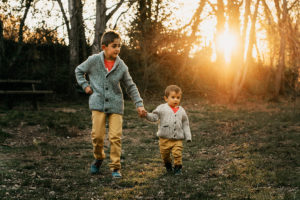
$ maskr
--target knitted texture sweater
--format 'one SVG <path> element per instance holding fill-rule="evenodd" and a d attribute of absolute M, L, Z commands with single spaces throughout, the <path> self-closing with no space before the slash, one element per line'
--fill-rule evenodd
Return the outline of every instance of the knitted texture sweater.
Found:
<path fill-rule="evenodd" d="M 184 109 L 180 106 L 178 111 L 175 114 L 171 108 L 167 103 L 159 105 L 152 113 L 147 113 L 146 119 L 151 122 L 155 122 L 159 121 L 158 128 L 157 136 L 162 138 L 173 139 L 183 140 L 183 139 L 187 140 L 187 141 L 192 139 L 190 130 L 188 117 Z"/>
<path fill-rule="evenodd" d="M 114 65 L 110 72 L 107 71 L 104 64 L 104 53 L 103 51 L 98 54 L 91 55 L 88 59 L 75 68 L 75 72 L 76 78 L 79 85 L 84 89 L 88 86 L 92 87 L 93 93 L 89 97 L 89 106 L 90 110 L 97 110 L 102 112 L 109 113 L 124 114 L 124 102 L 122 90 L 120 84 L 121 83 L 123 84 L 128 94 L 134 102 L 136 107 L 143 107 L 143 101 L 136 86 L 131 77 L 129 73 L 128 68 L 121 58 L 118 56 L 115 61 Z M 90 84 L 85 77 L 85 72 L 89 76 Z"/>

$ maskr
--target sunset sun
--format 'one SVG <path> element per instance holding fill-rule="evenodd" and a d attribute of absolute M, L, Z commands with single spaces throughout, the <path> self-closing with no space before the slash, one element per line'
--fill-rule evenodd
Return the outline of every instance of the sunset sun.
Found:
<path fill-rule="evenodd" d="M 235 48 L 237 44 L 236 38 L 235 38 L 234 34 L 232 34 L 228 32 L 225 32 L 221 34 L 217 37 L 216 44 L 216 49 L 224 54 L 225 61 L 228 63 L 229 62 L 230 62 L 231 55 Z"/>

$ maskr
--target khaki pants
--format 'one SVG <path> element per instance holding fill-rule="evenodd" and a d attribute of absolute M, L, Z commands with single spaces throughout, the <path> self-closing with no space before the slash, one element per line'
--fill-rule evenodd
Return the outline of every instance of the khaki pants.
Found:
<path fill-rule="evenodd" d="M 104 146 L 104 141 L 106 133 L 105 123 L 106 119 L 106 117 L 108 117 L 109 125 L 109 133 L 108 133 L 110 144 L 110 158 L 111 162 L 109 165 L 111 170 L 117 169 L 121 169 L 120 156 L 121 158 L 121 146 L 122 128 L 122 124 L 123 120 L 122 115 L 118 114 L 106 114 L 102 112 L 98 111 L 92 111 L 92 130 L 91 134 L 93 147 L 93 152 L 95 159 L 103 160 L 106 156 L 105 157 Z"/>
<path fill-rule="evenodd" d="M 174 165 L 182 165 L 182 155 L 183 145 L 182 140 L 176 140 L 161 138 L 159 138 L 159 143 L 161 156 L 164 162 L 166 163 L 170 163 L 172 162 L 171 155 L 172 153 L 174 160 Z"/>

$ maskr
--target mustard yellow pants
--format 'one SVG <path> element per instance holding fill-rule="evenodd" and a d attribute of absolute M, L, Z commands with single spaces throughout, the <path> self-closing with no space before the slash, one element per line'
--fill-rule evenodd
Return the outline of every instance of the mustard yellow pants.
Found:
<path fill-rule="evenodd" d="M 174 160 L 174 165 L 182 165 L 182 156 L 183 144 L 182 140 L 175 140 L 171 139 L 159 138 L 159 144 L 161 156 L 165 164 L 166 163 L 170 163 L 172 162 L 171 155 L 172 153 Z"/>
<path fill-rule="evenodd" d="M 121 169 L 120 156 L 121 158 L 121 146 L 122 128 L 122 124 L 123 120 L 122 115 L 116 114 L 106 114 L 102 112 L 98 111 L 92 111 L 92 130 L 91 134 L 93 147 L 93 152 L 95 159 L 97 159 L 101 160 L 105 159 L 104 145 L 104 141 L 106 133 L 106 126 L 105 128 L 106 117 L 108 117 L 109 127 L 108 136 L 110 143 L 110 158 L 111 162 L 109 166 L 111 170 L 117 169 Z"/>

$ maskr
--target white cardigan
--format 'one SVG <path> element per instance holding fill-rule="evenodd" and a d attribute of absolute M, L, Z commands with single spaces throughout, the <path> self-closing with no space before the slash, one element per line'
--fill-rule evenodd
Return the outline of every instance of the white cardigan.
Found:
<path fill-rule="evenodd" d="M 167 103 L 159 105 L 152 113 L 147 113 L 146 119 L 151 122 L 155 122 L 159 121 L 158 128 L 157 136 L 162 138 L 173 139 L 183 140 L 184 139 L 188 141 L 191 141 L 191 133 L 189 125 L 189 121 L 186 112 L 180 105 L 178 110 L 175 114 L 171 108 Z"/>

